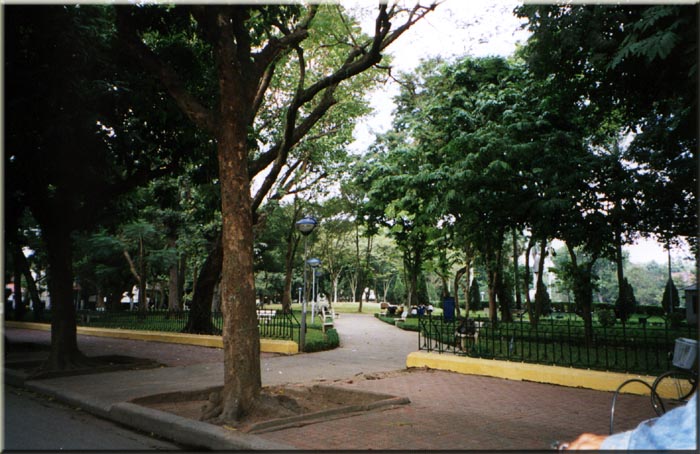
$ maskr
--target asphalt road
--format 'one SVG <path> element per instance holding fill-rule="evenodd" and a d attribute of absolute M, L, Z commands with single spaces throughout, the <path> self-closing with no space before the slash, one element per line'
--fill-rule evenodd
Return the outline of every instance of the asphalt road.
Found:
<path fill-rule="evenodd" d="M 4 403 L 2 452 L 17 450 L 49 451 L 70 450 L 90 450 L 147 451 L 154 450 L 189 450 L 187 448 L 137 432 L 72 407 L 61 404 L 46 397 L 18 388 L 5 385 L 3 395 Z"/>

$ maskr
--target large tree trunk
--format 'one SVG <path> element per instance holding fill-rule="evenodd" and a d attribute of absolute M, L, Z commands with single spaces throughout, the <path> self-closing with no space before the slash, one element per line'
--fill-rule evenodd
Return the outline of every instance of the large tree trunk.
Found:
<path fill-rule="evenodd" d="M 202 334 L 218 334 L 212 322 L 212 316 L 211 307 L 215 286 L 219 282 L 222 269 L 223 251 L 221 233 L 218 233 L 211 250 L 200 270 L 199 275 L 196 280 L 187 323 L 182 332 Z"/>
<path fill-rule="evenodd" d="M 220 180 L 228 183 L 221 185 L 223 229 L 222 236 L 223 251 L 222 282 L 223 343 L 224 351 L 224 387 L 219 396 L 215 397 L 203 413 L 203 419 L 215 417 L 219 422 L 237 420 L 251 411 L 261 392 L 260 344 L 255 306 L 255 294 L 253 256 L 254 237 L 250 185 L 247 169 L 247 124 L 246 105 L 234 88 L 237 84 L 224 79 L 231 74 L 224 74 L 221 83 L 223 99 L 240 102 L 222 103 L 222 117 L 224 121 L 218 139 L 218 153 Z"/>
<path fill-rule="evenodd" d="M 63 370 L 72 368 L 85 362 L 85 358 L 79 350 L 77 345 L 76 312 L 73 299 L 72 250 L 72 244 L 69 229 L 64 227 L 61 221 L 57 220 L 55 225 L 48 229 L 43 225 L 49 262 L 48 285 L 51 301 L 52 312 L 51 335 L 51 348 L 49 356 L 43 366 L 43 370 Z"/>

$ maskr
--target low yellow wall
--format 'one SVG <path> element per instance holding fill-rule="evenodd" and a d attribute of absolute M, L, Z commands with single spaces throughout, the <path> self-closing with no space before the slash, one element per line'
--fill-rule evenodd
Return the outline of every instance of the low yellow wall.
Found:
<path fill-rule="evenodd" d="M 222 337 L 213 335 L 200 335 L 180 333 L 174 333 L 138 330 L 128 330 L 104 328 L 82 327 L 77 327 L 78 334 L 105 337 L 158 342 L 174 343 L 219 348 L 223 348 Z M 261 352 L 276 353 L 288 355 L 296 354 L 299 352 L 297 343 L 289 340 L 260 339 Z M 32 329 L 50 331 L 51 327 L 49 324 L 24 322 L 6 321 L 4 326 L 25 329 Z"/>
<path fill-rule="evenodd" d="M 466 374 L 478 375 L 503 378 L 513 380 L 524 380 L 542 383 L 554 384 L 571 387 L 578 387 L 606 391 L 614 391 L 625 381 L 632 378 L 636 378 L 652 384 L 655 378 L 651 376 L 609 372 L 553 366 L 465 357 L 443 354 L 420 352 L 413 352 L 408 355 L 406 363 L 408 368 L 415 368 L 426 367 L 432 369 L 443 370 Z M 622 392 L 643 395 L 650 395 L 649 388 L 639 383 L 631 383 L 623 388 Z M 656 390 L 662 395 L 667 394 L 662 390 Z"/>

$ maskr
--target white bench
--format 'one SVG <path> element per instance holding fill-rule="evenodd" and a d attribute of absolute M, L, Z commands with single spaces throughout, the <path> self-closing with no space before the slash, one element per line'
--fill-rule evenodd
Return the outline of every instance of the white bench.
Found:
<path fill-rule="evenodd" d="M 334 327 L 334 319 L 337 317 L 332 308 L 328 309 L 324 306 L 322 306 L 321 311 L 319 315 L 322 321 L 322 330 L 325 334 L 326 329 Z"/>
<path fill-rule="evenodd" d="M 263 320 L 266 322 L 264 323 L 269 323 L 270 320 L 276 316 L 276 310 L 256 310 L 257 316 L 259 320 Z"/>
<path fill-rule="evenodd" d="M 401 314 L 400 318 L 398 318 L 394 319 L 394 323 L 397 328 L 401 324 L 406 321 L 408 315 L 408 311 L 407 310 L 403 310 L 403 311 Z"/>

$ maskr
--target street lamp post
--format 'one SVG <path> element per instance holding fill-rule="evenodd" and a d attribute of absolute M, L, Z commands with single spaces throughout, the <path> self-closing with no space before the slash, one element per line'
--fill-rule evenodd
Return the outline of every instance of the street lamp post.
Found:
<path fill-rule="evenodd" d="M 308 265 L 312 267 L 312 293 L 311 297 L 312 305 L 312 320 L 316 319 L 315 318 L 316 312 L 316 300 L 317 302 L 316 296 L 317 292 L 316 291 L 316 274 L 318 266 L 320 266 L 321 262 L 318 258 L 312 258 L 307 261 Z"/>
<path fill-rule="evenodd" d="M 302 311 L 300 331 L 300 351 L 304 352 L 305 348 L 306 320 L 306 300 L 307 278 L 307 273 L 306 269 L 307 263 L 307 242 L 306 237 L 315 229 L 317 222 L 315 218 L 307 216 L 296 222 L 296 227 L 304 237 L 304 251 L 303 290 Z"/>

